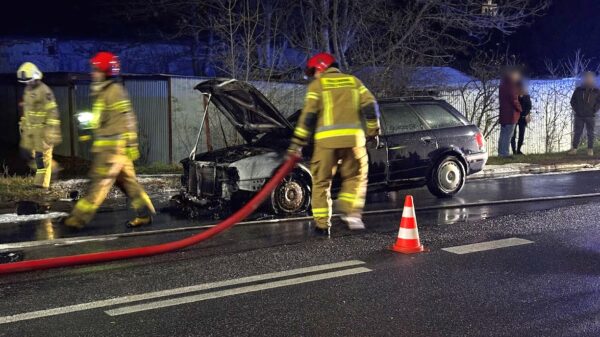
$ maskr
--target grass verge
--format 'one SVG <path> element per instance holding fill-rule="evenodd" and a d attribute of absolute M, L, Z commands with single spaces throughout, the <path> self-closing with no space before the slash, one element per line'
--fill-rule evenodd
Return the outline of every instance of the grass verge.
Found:
<path fill-rule="evenodd" d="M 36 200 L 55 201 L 66 196 L 66 192 L 58 188 L 52 188 L 48 191 L 38 188 L 33 185 L 33 175 L 24 175 L 8 174 L 6 169 L 5 172 L 0 174 L 0 208 L 7 208 L 12 207 L 12 203 L 19 200 Z M 180 164 L 152 164 L 150 165 L 136 165 L 136 174 L 182 174 L 182 168 Z M 72 166 L 65 167 L 64 161 L 61 161 L 61 165 L 66 168 L 60 174 L 60 179 L 63 180 L 74 178 L 82 178 L 87 177 L 87 172 L 89 169 L 89 162 L 82 162 Z"/>
<path fill-rule="evenodd" d="M 487 164 L 490 165 L 501 165 L 515 163 L 524 163 L 544 165 L 563 164 L 600 164 L 600 147 L 595 148 L 595 155 L 590 157 L 586 153 L 586 149 L 579 149 L 577 155 L 569 155 L 565 152 L 541 154 L 517 155 L 509 158 L 495 157 L 489 157 Z"/>
<path fill-rule="evenodd" d="M 20 200 L 57 200 L 60 196 L 60 191 L 47 191 L 33 186 L 33 177 L 29 176 L 27 177 L 2 175 L 4 176 L 0 176 L 0 205 L 4 207 L 11 207 L 12 205 L 6 203 L 11 203 Z"/>

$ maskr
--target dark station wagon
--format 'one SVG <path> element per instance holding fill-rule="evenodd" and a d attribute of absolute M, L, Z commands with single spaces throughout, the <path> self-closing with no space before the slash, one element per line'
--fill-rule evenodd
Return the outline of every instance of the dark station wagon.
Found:
<path fill-rule="evenodd" d="M 466 176 L 482 170 L 488 158 L 482 135 L 476 126 L 468 122 L 464 116 L 444 100 L 429 98 L 393 98 L 379 101 L 381 114 L 382 134 L 378 148 L 369 149 L 369 190 L 412 188 L 426 185 L 431 193 L 439 197 L 450 197 L 460 192 L 465 183 Z M 192 206 L 209 213 L 216 214 L 230 206 L 243 204 L 260 189 L 282 163 L 299 111 L 287 118 L 251 84 L 236 80 L 215 79 L 201 82 L 195 87 L 227 118 L 247 143 L 204 153 L 197 153 L 183 160 L 182 191 L 172 200 L 178 205 Z M 309 147 L 304 150 L 304 160 L 274 191 L 266 207 L 275 214 L 293 214 L 308 211 L 310 207 L 311 178 L 309 167 L 311 151 Z"/>

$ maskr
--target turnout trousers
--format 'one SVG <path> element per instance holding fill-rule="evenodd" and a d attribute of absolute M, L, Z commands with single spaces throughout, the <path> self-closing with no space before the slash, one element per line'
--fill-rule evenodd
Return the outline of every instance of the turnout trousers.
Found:
<path fill-rule="evenodd" d="M 349 148 L 326 148 L 316 144 L 311 162 L 311 172 L 313 180 L 312 197 L 312 211 L 317 227 L 325 229 L 331 226 L 332 205 L 331 190 L 332 180 L 338 169 L 342 180 L 337 206 L 341 212 L 347 215 L 359 216 L 364 206 L 367 186 L 368 166 L 368 158 L 365 146 Z"/>
<path fill-rule="evenodd" d="M 149 216 L 155 213 L 154 207 L 149 197 L 137 180 L 135 173 L 133 162 L 124 154 L 116 154 L 108 152 L 96 154 L 93 161 L 91 171 L 91 183 L 86 196 L 78 201 L 73 210 L 72 216 L 86 223 L 90 222 L 99 207 L 105 199 L 115 183 L 127 196 L 131 201 L 131 206 L 136 212 L 138 216 Z"/>
<path fill-rule="evenodd" d="M 51 181 L 52 171 L 56 169 L 58 165 L 54 162 L 52 157 L 53 153 L 53 147 L 51 146 L 45 145 L 42 151 L 33 151 L 33 155 L 35 164 L 36 171 L 34 179 L 34 185 L 43 188 L 48 189 Z"/>

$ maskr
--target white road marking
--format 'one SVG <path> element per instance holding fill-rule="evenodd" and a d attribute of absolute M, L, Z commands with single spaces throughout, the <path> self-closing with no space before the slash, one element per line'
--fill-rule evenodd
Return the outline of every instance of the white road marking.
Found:
<path fill-rule="evenodd" d="M 0 324 L 3 324 L 52 316 L 93 309 L 128 303 L 193 292 L 235 285 L 272 279 L 302 274 L 360 265 L 366 263 L 358 260 L 351 260 L 342 262 L 320 265 L 258 275 L 196 285 L 135 295 L 119 297 L 110 299 L 78 304 L 49 309 L 17 314 L 8 316 L 0 317 Z"/>
<path fill-rule="evenodd" d="M 467 254 L 477 252 L 497 249 L 528 244 L 534 243 L 535 242 L 524 239 L 516 238 L 507 238 L 509 239 L 504 239 L 492 241 L 478 243 L 459 246 L 444 248 L 442 250 L 453 253 L 458 254 Z"/>
<path fill-rule="evenodd" d="M 54 219 L 62 217 L 65 217 L 69 215 L 68 213 L 60 212 L 51 212 L 49 213 L 40 214 L 24 215 L 17 215 L 16 213 L 0 214 L 0 224 L 9 224 L 16 223 L 33 221 L 49 219 Z"/>
<path fill-rule="evenodd" d="M 359 274 L 373 271 L 364 267 L 355 268 L 295 278 L 235 288 L 189 296 L 152 302 L 118 308 L 105 311 L 105 313 L 111 316 L 116 316 L 174 306 L 225 297 L 283 287 L 329 279 Z"/>

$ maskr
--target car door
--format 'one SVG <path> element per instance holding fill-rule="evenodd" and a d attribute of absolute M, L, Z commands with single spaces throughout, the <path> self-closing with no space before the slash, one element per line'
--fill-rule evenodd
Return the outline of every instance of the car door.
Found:
<path fill-rule="evenodd" d="M 387 149 L 388 161 L 388 181 L 414 180 L 418 180 L 424 177 L 431 163 L 431 159 L 430 154 L 438 148 L 434 134 L 416 114 L 409 104 L 402 102 L 382 103 L 380 109 L 382 114 L 383 124 L 384 142 Z"/>
<path fill-rule="evenodd" d="M 388 171 L 388 166 L 387 149 L 385 141 L 381 141 L 380 145 L 376 148 L 367 148 L 369 160 L 369 170 L 368 179 L 369 185 L 383 184 L 387 182 Z"/>
<path fill-rule="evenodd" d="M 434 133 L 440 150 L 447 149 L 457 149 L 464 153 L 470 153 L 474 148 L 475 143 L 474 138 L 475 133 L 472 128 L 464 127 L 469 124 L 465 119 L 460 116 L 459 113 L 454 111 L 452 107 L 441 102 L 421 102 L 423 103 L 413 104 L 412 107 L 425 123 Z"/>

